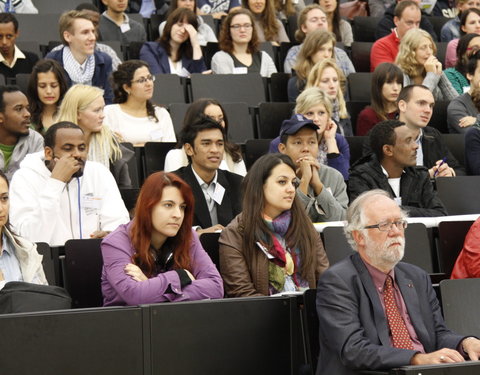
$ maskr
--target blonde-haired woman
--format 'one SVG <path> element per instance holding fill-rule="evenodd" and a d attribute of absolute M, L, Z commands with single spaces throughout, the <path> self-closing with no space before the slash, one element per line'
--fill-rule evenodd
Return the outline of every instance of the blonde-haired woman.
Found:
<path fill-rule="evenodd" d="M 324 91 L 332 102 L 333 107 L 332 114 L 333 120 L 338 124 L 340 133 L 345 136 L 353 136 L 353 132 L 350 117 L 347 111 L 344 95 L 346 84 L 346 79 L 342 72 L 333 59 L 326 59 L 315 64 L 311 70 L 308 76 L 306 87 L 318 87 Z"/>
<path fill-rule="evenodd" d="M 344 137 L 337 132 L 337 125 L 332 119 L 333 109 L 332 102 L 324 91 L 317 87 L 311 87 L 306 89 L 298 96 L 295 108 L 294 113 L 302 115 L 311 120 L 319 127 L 318 131 L 319 146 L 318 161 L 322 164 L 327 165 L 337 170 L 342 174 L 344 179 L 348 181 L 348 172 L 350 165 L 350 152 L 348 143 Z M 280 137 L 276 137 L 270 144 L 269 153 L 278 152 L 278 146 L 280 142 Z"/>
<path fill-rule="evenodd" d="M 398 54 L 395 62 L 402 70 L 404 74 L 404 80 L 403 85 L 404 87 L 411 84 L 421 84 L 429 88 L 434 96 L 435 100 L 449 101 L 458 96 L 458 93 L 454 88 L 442 70 L 442 65 L 436 57 L 437 48 L 431 36 L 425 31 L 421 29 L 410 29 L 401 40 Z"/>
<path fill-rule="evenodd" d="M 336 40 L 334 34 L 325 30 L 318 29 L 308 34 L 299 52 L 296 63 L 293 68 L 295 71 L 295 75 L 288 81 L 288 97 L 290 102 L 294 102 L 299 93 L 304 90 L 308 75 L 315 64 L 322 60 L 334 58 L 334 48 Z"/>
<path fill-rule="evenodd" d="M 114 176 L 119 188 L 131 188 L 131 182 L 127 163 L 134 155 L 132 151 L 120 145 L 116 138 L 109 128 L 103 124 L 105 102 L 103 96 L 103 90 L 93 86 L 77 84 L 69 89 L 65 95 L 59 110 L 56 121 L 70 121 L 80 126 L 84 133 L 86 142 L 89 148 L 88 156 L 88 160 L 99 162 L 109 168 Z"/>

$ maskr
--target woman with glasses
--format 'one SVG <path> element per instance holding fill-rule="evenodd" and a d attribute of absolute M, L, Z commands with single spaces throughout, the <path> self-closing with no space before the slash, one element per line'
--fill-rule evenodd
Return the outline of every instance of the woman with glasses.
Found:
<path fill-rule="evenodd" d="M 442 70 L 442 63 L 436 58 L 437 48 L 430 34 L 421 29 L 410 29 L 401 40 L 398 54 L 396 58 L 395 64 L 401 68 L 404 74 L 404 78 L 403 83 L 404 87 L 413 84 L 418 84 L 426 86 L 432 93 L 436 101 L 446 101 L 451 100 L 458 96 L 458 92 L 453 87 L 448 79 Z"/>
<path fill-rule="evenodd" d="M 114 91 L 114 104 L 105 107 L 105 123 L 115 132 L 121 137 L 121 141 L 125 142 L 129 142 L 135 145 L 142 146 L 147 142 L 151 141 L 162 142 L 176 142 L 175 134 L 171 118 L 167 110 L 151 103 L 151 99 L 153 95 L 155 77 L 151 73 L 148 64 L 143 61 L 137 60 L 129 60 L 119 65 L 118 70 L 113 73 Z"/>
<path fill-rule="evenodd" d="M 105 103 L 103 95 L 103 90 L 97 87 L 88 85 L 76 84 L 71 87 L 65 95 L 58 112 L 57 122 L 65 121 L 75 123 L 83 130 L 86 142 L 88 146 L 88 160 L 101 163 L 111 171 L 116 181 L 119 188 L 131 188 L 131 181 L 128 168 L 128 161 L 134 157 L 133 151 L 121 146 L 109 127 L 104 125 L 104 111 Z"/>
<path fill-rule="evenodd" d="M 296 195 L 298 180 L 295 172 L 296 168 L 289 156 L 275 153 L 262 156 L 252 166 L 244 180 L 243 210 L 222 232 L 219 240 L 220 248 L 220 268 L 227 297 L 267 296 L 285 292 L 295 292 L 316 287 L 319 276 L 330 266 L 319 235 L 308 217 L 302 204 Z"/>
<path fill-rule="evenodd" d="M 138 196 L 134 218 L 130 223 L 121 225 L 103 240 L 101 246 L 103 261 L 103 268 L 101 282 L 104 306 L 114 306 L 202 300 L 223 298 L 223 289 L 222 280 L 214 264 L 203 248 L 196 233 L 192 229 L 194 200 L 191 188 L 175 174 L 159 172 L 150 175 L 145 181 Z"/>
<path fill-rule="evenodd" d="M 202 54 L 202 50 L 198 38 L 198 22 L 197 17 L 194 12 L 186 8 L 178 8 L 171 13 L 167 19 L 165 27 L 161 36 L 157 41 L 144 43 L 140 51 L 140 59 L 148 63 L 153 74 L 176 74 L 183 77 L 187 77 L 194 73 L 201 73 L 207 70 Z"/>
<path fill-rule="evenodd" d="M 212 71 L 216 74 L 236 74 L 259 73 L 264 77 L 270 77 L 272 73 L 276 73 L 277 70 L 271 57 L 265 52 L 258 49 L 258 40 L 257 33 L 254 27 L 254 20 L 250 11 L 246 9 L 236 9 L 231 11 L 223 22 L 220 37 L 219 45 L 221 50 L 214 55 L 212 59 Z"/>
<path fill-rule="evenodd" d="M 457 59 L 456 66 L 445 70 L 444 72 L 454 88 L 460 95 L 470 88 L 470 83 L 466 76 L 467 72 L 467 66 L 469 57 L 473 55 L 480 50 L 480 34 L 471 33 L 463 36 L 459 40 L 456 52 L 457 54 Z"/>

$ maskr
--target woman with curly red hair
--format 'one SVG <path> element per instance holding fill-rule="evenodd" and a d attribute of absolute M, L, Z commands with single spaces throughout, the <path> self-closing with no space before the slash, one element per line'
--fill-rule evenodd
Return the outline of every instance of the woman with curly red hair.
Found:
<path fill-rule="evenodd" d="M 102 275 L 102 291 L 104 299 L 104 306 L 146 304 L 173 301 L 186 301 L 219 298 L 223 298 L 223 285 L 222 280 L 215 266 L 201 245 L 198 237 L 192 229 L 194 200 L 191 188 L 181 179 L 172 173 L 155 172 L 146 179 L 139 194 L 135 210 L 135 217 L 130 223 L 120 226 L 105 238 L 101 246 L 104 264 Z"/>

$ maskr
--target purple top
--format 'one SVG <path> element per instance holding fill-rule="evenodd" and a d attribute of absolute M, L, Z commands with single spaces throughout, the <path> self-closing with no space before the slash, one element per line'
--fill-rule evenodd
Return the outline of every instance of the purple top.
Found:
<path fill-rule="evenodd" d="M 104 306 L 149 304 L 163 302 L 173 302 L 223 298 L 223 282 L 219 273 L 209 256 L 202 247 L 197 234 L 193 230 L 192 242 L 190 250 L 192 273 L 195 279 L 191 284 L 186 286 L 182 289 L 178 273 L 174 270 L 161 273 L 145 281 L 138 282 L 134 280 L 124 272 L 124 268 L 128 263 L 132 263 L 132 257 L 136 250 L 132 246 L 129 234 L 132 222 L 120 226 L 102 241 L 101 248 L 104 263 L 102 273 L 101 284 L 104 301 Z"/>

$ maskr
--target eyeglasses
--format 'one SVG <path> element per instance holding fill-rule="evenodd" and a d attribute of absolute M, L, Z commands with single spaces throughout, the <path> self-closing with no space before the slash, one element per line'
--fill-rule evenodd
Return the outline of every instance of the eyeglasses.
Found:
<path fill-rule="evenodd" d="M 231 25 L 230 28 L 235 30 L 237 31 L 243 28 L 243 29 L 248 30 L 252 28 L 252 24 L 242 24 L 244 25 L 237 24 L 233 24 L 235 25 Z"/>
<path fill-rule="evenodd" d="M 148 81 L 154 82 L 155 80 L 155 76 L 151 75 L 147 75 L 149 76 L 139 78 L 139 79 L 132 81 L 131 82 L 131 83 L 135 83 L 144 84 Z"/>
<path fill-rule="evenodd" d="M 392 230 L 394 224 L 398 230 L 402 230 L 406 229 L 408 224 L 406 220 L 405 219 L 401 219 L 392 222 L 388 221 L 382 222 L 377 224 L 366 226 L 365 225 L 364 229 L 371 229 L 376 228 L 381 231 L 384 232 L 388 232 Z"/>

